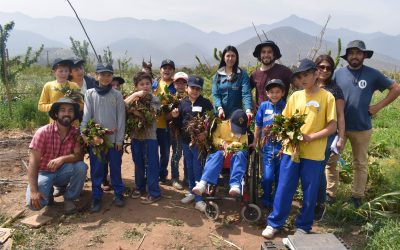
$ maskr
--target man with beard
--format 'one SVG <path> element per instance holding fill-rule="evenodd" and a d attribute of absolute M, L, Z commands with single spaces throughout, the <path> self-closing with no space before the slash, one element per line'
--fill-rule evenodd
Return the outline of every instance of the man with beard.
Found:
<path fill-rule="evenodd" d="M 267 82 L 273 79 L 280 79 L 285 85 L 285 94 L 282 100 L 286 101 L 289 91 L 292 75 L 291 70 L 287 67 L 283 65 L 274 62 L 282 56 L 280 50 L 276 43 L 270 40 L 266 40 L 257 45 L 252 55 L 261 62 L 261 67 L 259 68 L 251 74 L 250 79 L 251 88 L 256 88 L 256 103 L 257 107 L 263 102 L 267 100 L 268 98 L 265 91 L 265 86 Z"/>
<path fill-rule="evenodd" d="M 356 207 L 361 206 L 361 200 L 365 195 L 365 191 L 368 175 L 368 148 L 372 132 L 371 116 L 376 114 L 383 108 L 395 100 L 400 95 L 400 86 L 393 81 L 389 79 L 377 70 L 363 64 L 364 59 L 372 57 L 373 51 L 367 50 L 364 42 L 359 40 L 355 40 L 350 42 L 347 46 L 345 55 L 340 56 L 348 62 L 348 66 L 336 70 L 334 74 L 333 79 L 342 90 L 344 95 L 345 103 L 345 119 L 346 123 L 345 128 L 345 136 L 350 141 L 352 149 L 354 176 L 352 191 L 351 203 Z M 373 94 L 377 89 L 382 92 L 386 89 L 390 90 L 385 98 L 373 105 L 370 104 Z"/>
<path fill-rule="evenodd" d="M 49 116 L 55 121 L 38 129 L 33 138 L 29 146 L 30 152 L 29 157 L 28 178 L 29 184 L 26 191 L 26 203 L 29 208 L 33 210 L 39 210 L 46 205 L 50 205 L 54 202 L 53 193 L 53 185 L 62 186 L 66 186 L 66 190 L 64 194 L 64 208 L 65 214 L 71 214 L 77 211 L 74 200 L 79 197 L 83 187 L 87 171 L 87 166 L 83 161 L 83 151 L 79 139 L 79 130 L 71 124 L 79 117 L 79 105 L 68 98 L 61 98 L 50 107 Z"/>

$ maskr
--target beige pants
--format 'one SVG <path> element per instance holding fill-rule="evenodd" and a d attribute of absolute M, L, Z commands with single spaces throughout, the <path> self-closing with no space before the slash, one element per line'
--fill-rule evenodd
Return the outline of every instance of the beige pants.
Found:
<path fill-rule="evenodd" d="M 340 158 L 340 155 L 332 153 L 331 153 L 325 169 L 325 173 L 327 182 L 326 193 L 331 197 L 336 197 L 339 181 L 339 170 L 337 167 L 338 162 Z"/>
<path fill-rule="evenodd" d="M 346 137 L 351 142 L 353 162 L 354 176 L 352 189 L 352 193 L 353 197 L 358 198 L 363 198 L 365 195 L 365 190 L 367 182 L 368 174 L 368 148 L 372 133 L 372 129 L 368 130 L 362 131 L 346 131 Z"/>

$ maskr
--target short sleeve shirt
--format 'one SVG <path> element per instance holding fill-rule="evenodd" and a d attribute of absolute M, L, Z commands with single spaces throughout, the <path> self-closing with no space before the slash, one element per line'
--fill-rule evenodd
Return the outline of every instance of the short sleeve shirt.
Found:
<path fill-rule="evenodd" d="M 285 109 L 282 114 L 286 117 L 292 117 L 296 112 L 297 109 L 300 114 L 307 114 L 304 125 L 301 128 L 301 132 L 307 135 L 318 132 L 325 128 L 329 122 L 337 120 L 336 111 L 335 100 L 332 94 L 324 89 L 320 89 L 318 92 L 310 96 L 306 95 L 305 90 L 295 91 L 289 98 Z M 325 156 L 325 151 L 327 140 L 327 136 L 311 142 L 300 141 L 300 158 L 318 161 L 324 160 Z M 291 155 L 292 152 L 290 147 L 283 153 Z"/>
<path fill-rule="evenodd" d="M 321 87 L 328 91 L 334 96 L 335 100 L 344 100 L 344 96 L 342 91 L 340 87 L 333 81 L 329 81 L 331 82 L 325 86 Z"/>
<path fill-rule="evenodd" d="M 39 165 L 39 171 L 52 172 L 56 172 L 56 170 L 46 167 L 49 161 L 58 157 L 68 155 L 74 152 L 74 148 L 79 144 L 78 135 L 79 135 L 79 131 L 76 127 L 72 126 L 65 138 L 62 141 L 58 132 L 58 128 L 55 122 L 53 122 L 38 129 L 35 134 L 28 148 L 41 152 L 41 157 Z"/>
<path fill-rule="evenodd" d="M 393 81 L 384 76 L 381 72 L 365 65 L 363 65 L 361 69 L 353 70 L 348 67 L 343 67 L 335 71 L 333 79 L 343 91 L 345 103 L 345 111 L 346 131 L 361 131 L 368 130 L 372 128 L 371 118 L 368 112 L 369 107 L 373 94 L 376 90 L 383 91 L 392 85 Z"/>

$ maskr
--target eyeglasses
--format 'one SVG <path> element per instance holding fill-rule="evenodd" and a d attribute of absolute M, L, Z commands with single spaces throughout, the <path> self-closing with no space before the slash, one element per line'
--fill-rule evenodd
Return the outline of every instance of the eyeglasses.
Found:
<path fill-rule="evenodd" d="M 322 71 L 326 70 L 327 71 L 332 71 L 332 67 L 330 66 L 322 65 L 318 65 L 317 68 Z"/>

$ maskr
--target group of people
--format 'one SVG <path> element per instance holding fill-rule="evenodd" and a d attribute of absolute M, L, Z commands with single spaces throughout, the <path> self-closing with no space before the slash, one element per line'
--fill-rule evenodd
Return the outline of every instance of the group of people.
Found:
<path fill-rule="evenodd" d="M 114 132 L 106 136 L 112 146 L 99 158 L 89 146 L 90 174 L 92 185 L 92 212 L 101 212 L 103 191 L 110 188 L 107 179 L 109 165 L 111 185 L 114 190 L 114 205 L 124 207 L 123 193 L 125 188 L 122 180 L 121 171 L 126 116 L 125 107 L 151 94 L 151 107 L 155 110 L 160 110 L 161 105 L 158 95 L 167 91 L 173 95 L 182 96 L 177 107 L 169 111 L 161 111 L 155 122 L 142 133 L 133 132 L 130 136 L 136 189 L 130 194 L 132 198 L 143 197 L 142 203 L 149 204 L 158 201 L 161 197 L 160 184 L 167 184 L 169 160 L 171 167 L 171 185 L 178 190 L 183 189 L 179 173 L 179 160 L 184 156 L 184 184 L 188 185 L 189 193 L 180 201 L 187 204 L 194 201 L 196 210 L 205 211 L 206 203 L 201 199 L 209 184 L 216 185 L 228 151 L 233 152 L 229 161 L 230 169 L 229 196 L 242 195 L 242 180 L 247 168 L 248 147 L 261 147 L 263 171 L 261 182 L 263 190 L 262 205 L 270 211 L 262 236 L 270 239 L 285 224 L 299 180 L 301 180 L 303 195 L 302 207 L 296 223 L 297 233 L 309 233 L 314 220 L 322 219 L 326 202 L 335 202 L 339 176 L 337 163 L 347 139 L 351 144 L 353 156 L 354 178 L 350 202 L 356 207 L 360 206 L 365 193 L 368 167 L 367 152 L 372 132 L 371 117 L 397 98 L 400 93 L 400 86 L 377 70 L 364 65 L 364 59 L 372 57 L 373 51 L 367 50 L 363 41 L 356 40 L 349 43 L 342 58 L 348 62 L 347 66 L 335 70 L 334 60 L 328 55 L 321 55 L 314 60 L 302 59 L 294 71 L 276 62 L 281 56 L 280 49 L 275 42 L 268 40 L 256 45 L 253 54 L 261 64 L 250 76 L 239 66 L 239 54 L 235 46 L 228 46 L 224 49 L 218 69 L 212 80 L 212 101 L 202 96 L 204 81 L 200 76 L 175 71 L 175 63 L 171 60 L 163 60 L 160 67 L 160 78 L 154 79 L 149 73 L 140 72 L 133 77 L 135 92 L 125 97 L 116 89 L 124 81 L 114 77 L 112 65 L 99 64 L 96 68 L 96 81 L 85 76 L 82 60 L 55 60 L 53 70 L 56 80 L 45 84 L 38 106 L 40 111 L 48 112 L 52 122 L 37 130 L 30 145 L 29 182 L 26 195 L 28 206 L 32 209 L 39 209 L 52 203 L 55 195 L 64 194 L 65 213 L 70 214 L 77 210 L 73 201 L 79 197 L 86 177 L 87 167 L 83 161 L 83 146 L 79 138 L 88 143 L 87 139 L 75 125 L 79 125 L 82 132 L 91 119 Z M 305 123 L 301 129 L 303 137 L 299 147 L 300 161 L 294 161 L 292 147 L 286 147 L 280 156 L 282 144 L 271 140 L 261 145 L 266 127 L 273 123 L 274 117 L 279 114 L 288 117 L 298 114 L 306 114 Z M 186 128 L 194 116 L 203 116 L 211 110 L 221 119 L 212 135 L 212 142 L 216 150 L 208 155 L 202 154 L 197 147 L 192 145 L 193 139 Z M 59 89 L 67 85 L 72 89 L 79 89 L 84 95 L 84 103 L 77 103 L 63 96 Z M 370 105 L 373 92 L 389 90 L 385 98 L 374 105 Z M 251 118 L 255 120 L 254 140 L 250 142 L 247 132 Z M 206 140 L 207 134 L 201 133 L 194 139 L 199 142 Z M 178 136 L 171 136 L 171 126 L 178 130 Z M 254 88 L 256 99 L 251 98 Z M 172 145 L 172 156 L 170 161 L 170 150 Z M 295 91 L 289 96 L 290 88 Z M 73 121 L 81 119 L 80 124 Z"/>

